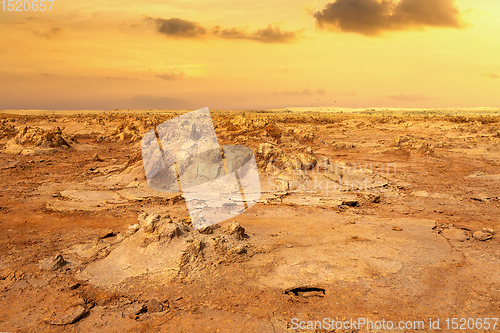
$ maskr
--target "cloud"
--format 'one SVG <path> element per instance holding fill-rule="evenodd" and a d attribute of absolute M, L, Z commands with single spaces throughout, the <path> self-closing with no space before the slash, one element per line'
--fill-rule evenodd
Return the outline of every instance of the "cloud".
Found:
<path fill-rule="evenodd" d="M 321 88 L 319 88 L 314 92 L 317 94 L 322 96 L 326 95 L 326 90 Z"/>
<path fill-rule="evenodd" d="M 496 74 L 488 74 L 487 76 L 492 79 L 496 79 L 500 78 L 500 76 Z"/>
<path fill-rule="evenodd" d="M 460 12 L 455 5 L 455 0 L 337 0 L 328 4 L 320 11 L 313 14 L 316 20 L 317 26 L 322 29 L 324 28 L 337 30 L 345 32 L 352 32 L 370 36 L 379 35 L 385 31 L 390 31 L 407 30 L 426 27 L 448 27 L 459 28 L 463 26 L 460 20 Z"/>
<path fill-rule="evenodd" d="M 158 32 L 168 36 L 180 38 L 200 38 L 207 34 L 207 30 L 198 24 L 198 23 L 178 18 L 172 18 L 168 19 L 156 18 L 156 19 L 147 16 L 146 20 L 154 22 L 155 25 Z"/>
<path fill-rule="evenodd" d="M 268 24 L 268 27 L 264 29 L 258 30 L 250 36 L 255 40 L 266 43 L 289 43 L 297 38 L 297 33 L 289 31 L 283 31 L 279 28 Z"/>
<path fill-rule="evenodd" d="M 185 100 L 167 97 L 155 97 L 148 95 L 137 95 L 130 100 L 130 108 L 145 109 L 181 109 L 189 107 L 189 103 Z"/>
<path fill-rule="evenodd" d="M 398 101 L 409 102 L 424 101 L 429 99 L 430 98 L 425 95 L 419 94 L 409 94 L 411 95 L 403 94 L 399 94 L 401 95 L 396 95 L 388 96 L 392 99 Z"/>
<path fill-rule="evenodd" d="M 275 95 L 292 96 L 308 96 L 319 95 L 323 96 L 326 95 L 326 90 L 319 88 L 313 91 L 311 89 L 307 88 L 299 91 L 297 90 L 295 91 L 291 90 L 287 90 L 283 92 L 278 93 L 274 93 Z"/>
<path fill-rule="evenodd" d="M 58 27 L 53 27 L 51 28 L 46 30 L 32 29 L 31 30 L 32 33 L 37 36 L 48 40 L 51 40 L 59 35 L 62 31 L 62 29 Z"/>
<path fill-rule="evenodd" d="M 218 37 L 226 39 L 241 39 L 252 40 L 265 43 L 289 43 L 295 40 L 298 36 L 298 32 L 288 31 L 283 31 L 278 27 L 270 24 L 264 29 L 257 30 L 252 33 L 248 33 L 242 30 L 235 28 L 224 29 L 218 26 L 217 26 L 212 30 L 212 34 Z"/>
<path fill-rule="evenodd" d="M 270 24 L 264 29 L 260 29 L 250 33 L 236 27 L 228 28 L 217 26 L 211 29 L 208 29 L 195 22 L 176 18 L 165 19 L 159 18 L 146 17 L 146 21 L 153 22 L 158 32 L 168 36 L 179 38 L 200 38 L 208 36 L 216 37 L 225 39 L 246 40 L 250 40 L 265 43 L 289 43 L 298 38 L 299 31 L 288 31 L 282 30 L 277 26 Z"/>
<path fill-rule="evenodd" d="M 169 81 L 181 79 L 187 75 L 182 71 L 178 70 L 174 70 L 166 73 L 156 74 L 156 77 Z"/>
<path fill-rule="evenodd" d="M 241 39 L 252 40 L 265 43 L 289 43 L 293 41 L 298 38 L 298 33 L 293 31 L 283 31 L 278 27 L 270 24 L 264 29 L 257 30 L 252 33 L 248 33 L 244 31 L 237 28 L 222 29 L 221 27 L 217 26 L 212 30 L 213 35 L 221 38 L 228 39 Z"/>

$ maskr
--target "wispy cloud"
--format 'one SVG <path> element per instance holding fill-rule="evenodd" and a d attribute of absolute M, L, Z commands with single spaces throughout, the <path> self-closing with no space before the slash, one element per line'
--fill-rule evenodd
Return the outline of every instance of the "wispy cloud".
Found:
<path fill-rule="evenodd" d="M 283 30 L 278 26 L 270 24 L 265 28 L 256 30 L 252 32 L 248 32 L 243 29 L 234 27 L 230 28 L 224 28 L 219 26 L 209 29 L 202 26 L 199 23 L 178 18 L 163 19 L 159 18 L 146 17 L 146 20 L 155 24 L 157 32 L 173 38 L 197 38 L 214 37 L 226 39 L 241 40 L 250 40 L 265 43 L 290 43 L 297 39 L 300 32 L 296 31 L 287 31 Z"/>
<path fill-rule="evenodd" d="M 243 39 L 252 40 L 265 43 L 288 43 L 294 41 L 298 36 L 298 32 L 290 31 L 283 31 L 278 27 L 270 24 L 265 29 L 261 29 L 253 32 L 252 33 L 248 33 L 243 30 L 237 29 L 238 28 L 223 29 L 217 26 L 212 31 L 213 35 L 221 38 L 230 39 Z"/>
<path fill-rule="evenodd" d="M 60 35 L 63 30 L 62 28 L 56 27 L 51 27 L 53 28 L 45 29 L 30 29 L 31 32 L 35 35 L 42 38 L 49 40 L 51 40 Z"/>
<path fill-rule="evenodd" d="M 159 33 L 166 35 L 170 37 L 187 38 L 198 38 L 207 34 L 207 30 L 201 26 L 196 22 L 194 22 L 178 18 L 172 18 L 168 19 L 156 18 L 147 17 L 147 20 L 154 22 Z"/>
<path fill-rule="evenodd" d="M 460 20 L 460 12 L 455 5 L 455 0 L 337 0 L 328 4 L 320 11 L 313 14 L 319 28 L 323 28 L 336 30 L 344 32 L 352 32 L 370 36 L 379 35 L 385 31 L 410 30 L 410 29 L 426 27 L 447 27 L 458 28 L 463 26 Z"/>
<path fill-rule="evenodd" d="M 171 70 L 173 71 L 157 74 L 156 73 L 156 77 L 157 77 L 164 80 L 171 81 L 180 79 L 186 76 L 186 75 L 183 71 L 179 70 Z"/>

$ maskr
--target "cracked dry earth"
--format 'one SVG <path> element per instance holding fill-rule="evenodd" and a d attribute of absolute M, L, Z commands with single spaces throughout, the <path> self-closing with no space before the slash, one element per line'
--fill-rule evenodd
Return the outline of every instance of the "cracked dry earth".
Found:
<path fill-rule="evenodd" d="M 205 229 L 193 230 L 181 193 L 160 193 L 148 189 L 142 165 L 139 140 L 147 130 L 181 112 L 143 112 L 117 112 L 22 115 L 2 114 L 0 118 L 0 331 L 19 332 L 157 331 L 168 332 L 295 332 L 290 319 L 310 320 L 364 318 L 375 320 L 427 320 L 431 318 L 498 318 L 500 314 L 500 190 L 500 118 L 495 115 L 440 115 L 430 112 L 408 114 L 376 112 L 353 114 L 329 114 L 272 112 L 212 112 L 212 116 L 220 144 L 243 144 L 255 150 L 263 193 L 258 204 L 232 220 Z"/>

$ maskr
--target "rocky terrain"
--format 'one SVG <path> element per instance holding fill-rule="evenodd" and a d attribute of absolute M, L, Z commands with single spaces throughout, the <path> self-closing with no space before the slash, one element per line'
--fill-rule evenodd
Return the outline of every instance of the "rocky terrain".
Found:
<path fill-rule="evenodd" d="M 153 127 L 183 113 L 179 111 L 152 111 L 87 113 L 0 114 L 0 325 L 0 331 L 13 332 L 161 331 L 170 332 L 301 332 L 291 326 L 292 317 L 304 320 L 367 318 L 374 320 L 426 320 L 434 318 L 499 318 L 500 306 L 500 114 L 453 114 L 430 112 L 382 112 L 336 113 L 248 112 L 224 111 L 211 112 L 220 145 L 246 145 L 254 151 L 259 169 L 262 194 L 259 203 L 230 221 L 194 230 L 181 192 L 156 192 L 147 185 L 141 154 L 141 137 Z"/>

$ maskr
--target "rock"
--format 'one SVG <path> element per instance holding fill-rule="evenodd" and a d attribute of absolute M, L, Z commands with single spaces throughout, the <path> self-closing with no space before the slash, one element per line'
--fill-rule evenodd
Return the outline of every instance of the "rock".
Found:
<path fill-rule="evenodd" d="M 400 181 L 398 181 L 395 185 L 398 189 L 403 190 L 408 190 L 412 188 L 412 184 L 408 182 Z"/>
<path fill-rule="evenodd" d="M 454 241 L 463 242 L 469 239 L 467 235 L 465 234 L 463 230 L 461 230 L 454 228 L 450 228 L 448 229 L 444 229 L 441 234 L 443 237 L 451 241 Z"/>
<path fill-rule="evenodd" d="M 102 231 L 99 234 L 99 238 L 103 239 L 106 238 L 114 236 L 116 234 L 112 231 L 114 230 L 108 229 L 106 229 Z"/>
<path fill-rule="evenodd" d="M 357 207 L 359 204 L 358 198 L 356 196 L 352 196 L 348 195 L 339 199 L 342 201 L 342 205 L 348 206 L 351 207 Z"/>
<path fill-rule="evenodd" d="M 96 162 L 102 162 L 103 160 L 99 157 L 97 153 L 93 156 L 93 161 Z"/>
<path fill-rule="evenodd" d="M 67 264 L 67 262 L 63 257 L 63 256 L 59 254 L 55 258 L 51 259 L 48 258 L 44 260 L 40 263 L 40 267 L 43 269 L 48 270 L 55 271 L 62 268 L 63 267 Z"/>
<path fill-rule="evenodd" d="M 187 246 L 183 252 L 182 252 L 180 260 L 180 264 L 179 266 L 181 269 L 191 263 L 202 260 L 203 255 L 202 254 L 202 250 L 205 246 L 205 244 L 199 240 L 197 239 L 193 239 Z"/>
<path fill-rule="evenodd" d="M 299 131 L 296 135 L 296 137 L 300 142 L 305 143 L 313 143 L 316 136 L 312 128 L 310 128 L 303 130 Z"/>
<path fill-rule="evenodd" d="M 220 227 L 217 225 L 212 225 L 210 226 L 205 227 L 197 230 L 199 231 L 198 232 L 202 234 L 213 234 L 216 229 Z"/>
<path fill-rule="evenodd" d="M 127 237 L 131 236 L 137 232 L 140 228 L 140 226 L 139 224 L 135 224 L 130 226 L 129 226 L 126 232 L 125 233 L 125 237 Z"/>
<path fill-rule="evenodd" d="M 161 237 L 170 240 L 176 237 L 179 237 L 182 233 L 182 232 L 177 224 L 169 224 L 171 223 L 167 224 L 162 228 L 161 235 Z"/>
<path fill-rule="evenodd" d="M 265 127 L 265 132 L 267 135 L 267 136 L 271 137 L 279 142 L 282 136 L 281 130 L 276 126 L 274 124 L 270 124 Z"/>
<path fill-rule="evenodd" d="M 483 228 L 482 230 L 489 233 L 493 235 L 495 235 L 495 230 L 491 228 Z"/>
<path fill-rule="evenodd" d="M 234 236 L 237 240 L 241 240 L 244 239 L 245 235 L 245 230 L 240 224 L 236 222 L 232 222 L 232 223 L 228 225 L 227 230 L 226 228 L 225 233 Z"/>
<path fill-rule="evenodd" d="M 163 305 L 158 301 L 155 299 L 151 299 L 153 300 L 150 300 L 145 303 L 145 307 L 148 313 L 151 313 L 162 312 L 164 309 Z"/>
<path fill-rule="evenodd" d="M 139 315 L 145 312 L 146 310 L 145 304 L 135 303 L 127 307 L 124 312 L 125 313 L 123 314 L 132 319 L 137 319 Z"/>
<path fill-rule="evenodd" d="M 277 150 L 275 146 L 271 144 L 267 143 L 262 143 L 264 144 L 260 144 L 257 150 L 257 155 L 260 159 L 262 161 L 265 163 L 271 159 L 275 154 Z"/>
<path fill-rule="evenodd" d="M 473 234 L 474 239 L 478 240 L 479 241 L 486 241 L 492 239 L 493 235 L 490 233 L 486 231 L 482 230 L 483 231 L 478 231 Z"/>
<path fill-rule="evenodd" d="M 70 148 L 69 139 L 64 136 L 60 128 L 58 127 L 48 130 L 36 127 L 30 127 L 24 126 L 17 132 L 16 136 L 7 143 L 5 147 L 7 152 L 16 154 L 25 151 L 25 154 L 38 153 L 43 150 L 50 151 L 59 148 Z"/>
<path fill-rule="evenodd" d="M 140 214 L 138 220 L 139 224 L 143 229 L 146 234 L 155 232 L 154 231 L 156 226 L 160 220 L 160 215 L 156 214 L 149 215 L 145 214 Z"/>
<path fill-rule="evenodd" d="M 65 311 L 64 313 L 58 314 L 47 320 L 47 323 L 51 325 L 67 325 L 75 323 L 77 321 L 85 314 L 86 310 L 83 306 L 76 306 Z"/>
<path fill-rule="evenodd" d="M 296 157 L 300 162 L 300 169 L 305 170 L 312 170 L 317 164 L 317 158 L 313 151 L 311 147 L 309 147 L 302 153 L 298 153 Z"/>
<path fill-rule="evenodd" d="M 247 249 L 245 245 L 238 245 L 233 248 L 233 252 L 236 254 L 240 254 L 238 255 L 245 254 L 247 251 Z"/>
<path fill-rule="evenodd" d="M 397 231 L 399 232 L 403 231 L 403 228 L 399 226 L 393 226 L 392 229 L 393 231 Z"/>

